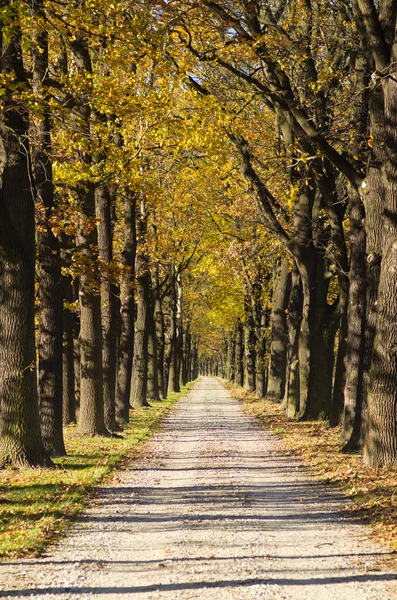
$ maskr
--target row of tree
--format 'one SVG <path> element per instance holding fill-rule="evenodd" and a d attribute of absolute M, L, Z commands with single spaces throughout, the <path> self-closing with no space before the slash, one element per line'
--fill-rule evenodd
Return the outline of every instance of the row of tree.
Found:
<path fill-rule="evenodd" d="M 132 7 L 123 1 L 106 8 L 95 2 L 57 3 L 38 0 L 31 3 L 6 1 L 1 8 L 2 55 L 0 60 L 2 116 L 1 120 L 0 277 L 0 465 L 51 465 L 51 457 L 64 454 L 63 425 L 77 421 L 81 435 L 109 435 L 128 422 L 130 406 L 148 406 L 149 399 L 160 400 L 197 375 L 197 342 L 190 330 L 189 319 L 182 320 L 182 276 L 196 252 L 194 242 L 186 244 L 181 223 L 191 219 L 185 207 L 177 214 L 171 185 L 164 181 L 160 189 L 159 180 L 171 168 L 179 170 L 175 149 L 183 138 L 176 129 L 177 118 L 167 116 L 165 105 L 170 104 L 174 89 L 161 61 L 161 36 L 145 3 Z M 166 204 L 160 201 L 169 194 Z"/>
<path fill-rule="evenodd" d="M 328 417 L 334 425 L 343 417 L 344 450 L 354 450 L 363 445 L 366 464 L 374 466 L 396 462 L 397 454 L 396 410 L 397 352 L 396 203 L 397 197 L 396 164 L 396 64 L 397 4 L 393 0 L 377 3 L 372 0 L 290 2 L 277 1 L 173 2 L 173 33 L 192 60 L 190 83 L 203 98 L 214 96 L 229 119 L 228 136 L 257 207 L 259 220 L 293 260 L 288 281 L 282 261 L 275 272 L 269 351 L 275 362 L 270 364 L 269 394 L 284 397 L 289 414 L 303 419 Z M 263 281 L 260 277 L 246 283 L 246 312 L 244 321 L 245 385 L 263 395 L 263 329 L 266 325 L 266 312 L 257 301 Z M 234 377 L 240 383 L 241 330 L 239 324 L 229 339 L 226 362 L 229 378 L 233 356 L 237 357 Z M 258 123 L 256 132 L 246 121 L 247 114 Z M 273 133 L 266 130 L 263 121 L 273 124 Z M 271 377 L 280 368 L 277 382 Z"/>
<path fill-rule="evenodd" d="M 4 3 L 0 13 L 2 38 L 1 78 L 0 315 L 0 464 L 47 464 L 50 455 L 63 454 L 62 423 L 72 421 L 78 408 L 80 432 L 87 435 L 108 434 L 126 421 L 130 404 L 145 405 L 201 371 L 223 375 L 252 391 L 284 401 L 289 417 L 304 419 L 328 418 L 333 426 L 342 421 L 344 450 L 363 448 L 366 462 L 373 467 L 397 460 L 397 386 L 396 135 L 395 44 L 397 5 L 395 1 L 355 0 L 351 2 L 276 0 L 129 2 L 118 0 L 105 7 L 96 0 L 68 2 L 12 0 Z"/>

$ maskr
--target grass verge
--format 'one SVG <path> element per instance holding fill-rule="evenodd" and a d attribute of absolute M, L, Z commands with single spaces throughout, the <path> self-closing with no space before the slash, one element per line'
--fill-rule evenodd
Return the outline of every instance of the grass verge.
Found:
<path fill-rule="evenodd" d="M 106 438 L 102 437 L 85 438 L 78 436 L 77 426 L 69 426 L 65 428 L 66 457 L 55 459 L 57 469 L 47 469 L 35 468 L 15 470 L 0 470 L 0 558 L 15 558 L 25 556 L 37 556 L 44 551 L 46 547 L 60 537 L 70 523 L 82 510 L 91 496 L 95 485 L 103 481 L 121 462 L 138 454 L 144 444 L 159 428 L 161 422 L 178 400 L 186 394 L 194 383 L 190 383 L 178 393 L 170 394 L 167 399 L 161 402 L 152 402 L 151 408 L 131 411 L 130 423 L 119 437 Z"/>
<path fill-rule="evenodd" d="M 346 495 L 354 501 L 345 508 L 346 516 L 363 520 L 371 525 L 376 539 L 388 545 L 393 555 L 387 560 L 394 569 L 397 565 L 397 472 L 396 468 L 373 469 L 363 466 L 361 454 L 341 454 L 340 449 L 340 428 L 329 428 L 326 422 L 322 421 L 299 422 L 288 419 L 280 405 L 267 399 L 259 399 L 253 394 L 227 383 L 222 382 L 234 398 L 240 400 L 246 413 L 256 418 L 266 427 L 282 438 L 289 454 L 302 457 L 319 479 L 326 483 L 333 483 L 344 489 Z"/>

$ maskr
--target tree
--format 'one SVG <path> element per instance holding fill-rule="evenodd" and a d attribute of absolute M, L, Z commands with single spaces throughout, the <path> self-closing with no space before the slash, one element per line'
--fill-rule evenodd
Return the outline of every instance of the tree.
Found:
<path fill-rule="evenodd" d="M 47 465 L 51 464 L 41 439 L 38 407 L 35 359 L 34 308 L 35 250 L 34 196 L 31 184 L 28 132 L 28 117 L 26 109 L 18 97 L 18 89 L 26 89 L 26 76 L 22 59 L 21 32 L 19 25 L 19 6 L 6 3 L 1 14 L 1 33 L 2 51 L 0 63 L 1 73 L 8 81 L 3 98 L 3 114 L 0 123 L 0 153 L 1 175 L 0 218 L 1 291 L 0 332 L 0 466 Z"/>

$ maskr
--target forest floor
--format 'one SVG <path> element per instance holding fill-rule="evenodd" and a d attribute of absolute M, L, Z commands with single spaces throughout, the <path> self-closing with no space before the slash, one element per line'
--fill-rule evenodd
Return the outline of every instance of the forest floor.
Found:
<path fill-rule="evenodd" d="M 351 501 L 341 490 L 314 480 L 311 474 L 274 434 L 261 428 L 253 417 L 243 413 L 240 403 L 214 379 L 203 378 L 167 419 L 162 430 L 148 444 L 139 458 L 126 465 L 108 484 L 100 488 L 94 501 L 64 539 L 41 558 L 8 561 L 0 564 L 0 598 L 91 599 L 211 599 L 344 600 L 385 600 L 397 598 L 397 574 L 385 568 L 389 552 L 386 548 L 369 540 L 370 528 L 350 516 Z"/>

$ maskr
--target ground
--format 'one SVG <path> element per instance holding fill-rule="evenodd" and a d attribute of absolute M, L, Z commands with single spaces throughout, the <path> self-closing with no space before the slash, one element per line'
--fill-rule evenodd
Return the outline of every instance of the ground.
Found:
<path fill-rule="evenodd" d="M 243 414 L 240 405 L 214 378 L 203 378 L 167 420 L 161 433 L 155 436 L 139 459 L 126 466 L 110 484 L 98 490 L 97 498 L 65 539 L 42 558 L 5 562 L 0 565 L 1 598 L 89 599 L 208 599 L 347 600 L 358 599 L 385 600 L 397 598 L 397 575 L 384 569 L 382 564 L 388 550 L 369 541 L 367 526 L 344 517 L 344 508 L 349 501 L 338 490 L 315 482 L 302 464 L 288 454 L 274 435 L 260 428 L 254 419 Z"/>

